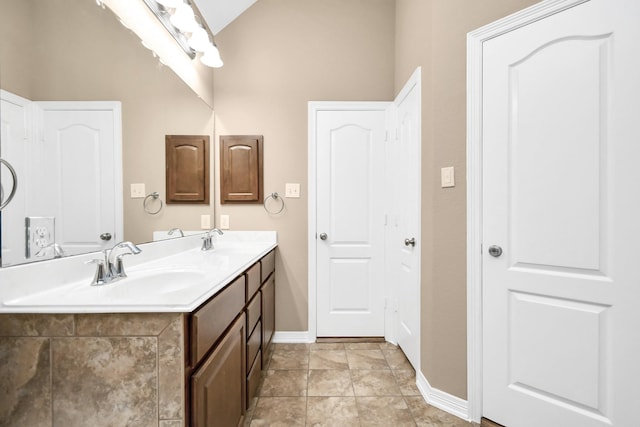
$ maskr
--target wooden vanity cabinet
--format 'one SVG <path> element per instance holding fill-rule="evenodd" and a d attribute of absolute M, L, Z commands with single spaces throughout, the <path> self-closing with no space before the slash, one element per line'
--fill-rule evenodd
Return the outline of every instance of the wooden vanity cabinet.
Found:
<path fill-rule="evenodd" d="M 268 359 L 270 355 L 272 339 L 275 329 L 275 250 L 271 252 L 261 259 L 261 274 L 262 284 L 260 292 L 261 296 L 262 332 L 262 361 L 263 369 L 266 368 Z"/>
<path fill-rule="evenodd" d="M 233 323 L 230 329 L 203 364 L 192 376 L 192 402 L 193 426 L 214 427 L 237 426 L 243 421 L 246 407 L 245 398 L 245 317 L 242 313 Z"/>
<path fill-rule="evenodd" d="M 197 427 L 237 426 L 242 424 L 246 411 L 255 395 L 264 369 L 275 326 L 275 249 L 250 267 L 215 296 L 202 305 L 189 316 L 187 346 L 189 354 L 186 360 L 186 373 L 189 384 L 188 395 L 190 421 L 185 424 Z"/>

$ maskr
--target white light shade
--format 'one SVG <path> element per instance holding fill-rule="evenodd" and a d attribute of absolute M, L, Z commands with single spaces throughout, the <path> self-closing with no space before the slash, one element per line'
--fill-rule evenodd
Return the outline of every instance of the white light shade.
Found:
<path fill-rule="evenodd" d="M 183 0 L 155 0 L 156 2 L 160 4 L 166 8 L 176 8 L 181 4 L 183 4 Z"/>
<path fill-rule="evenodd" d="M 200 59 L 200 60 L 204 65 L 215 68 L 219 68 L 223 66 L 223 62 L 220 57 L 219 51 L 213 44 L 209 44 L 209 45 Z"/>
<path fill-rule="evenodd" d="M 198 26 L 197 22 L 196 22 L 193 10 L 188 4 L 182 3 L 176 7 L 175 11 L 170 18 L 170 22 L 178 29 L 183 32 L 191 32 L 197 28 Z"/>
<path fill-rule="evenodd" d="M 205 52 L 209 45 L 211 44 L 209 38 L 207 31 L 203 28 L 198 26 L 192 33 L 188 40 L 189 45 L 195 50 L 201 52 Z"/>

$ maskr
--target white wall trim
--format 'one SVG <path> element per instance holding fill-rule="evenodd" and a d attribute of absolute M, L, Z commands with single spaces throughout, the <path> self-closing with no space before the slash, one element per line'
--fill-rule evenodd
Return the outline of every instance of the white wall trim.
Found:
<path fill-rule="evenodd" d="M 428 404 L 465 420 L 469 421 L 468 405 L 467 401 L 458 397 L 432 387 L 421 371 L 416 371 L 416 384 L 423 397 Z"/>
<path fill-rule="evenodd" d="M 585 2 L 589 0 L 547 0 L 468 33 L 467 38 L 467 332 L 468 412 L 470 421 L 479 422 L 482 416 L 482 203 L 482 106 L 483 102 L 482 85 L 482 68 L 483 42 Z"/>
<path fill-rule="evenodd" d="M 310 343 L 315 342 L 315 337 L 312 341 L 310 338 L 310 335 L 308 331 L 275 331 L 272 341 L 275 343 Z"/>

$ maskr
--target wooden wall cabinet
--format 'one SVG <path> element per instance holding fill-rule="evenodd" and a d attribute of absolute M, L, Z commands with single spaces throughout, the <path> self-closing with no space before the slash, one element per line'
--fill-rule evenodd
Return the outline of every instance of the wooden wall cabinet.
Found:
<path fill-rule="evenodd" d="M 209 183 L 210 179 L 209 164 L 209 135 L 166 135 L 165 139 L 166 177 L 166 203 L 209 204 Z"/>
<path fill-rule="evenodd" d="M 263 135 L 233 135 L 233 136 L 220 136 L 220 162 L 221 204 L 230 203 L 263 203 Z"/>

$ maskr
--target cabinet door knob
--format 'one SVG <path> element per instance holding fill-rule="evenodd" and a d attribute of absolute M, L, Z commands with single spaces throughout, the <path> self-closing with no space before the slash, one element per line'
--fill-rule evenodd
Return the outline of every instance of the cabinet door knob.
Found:
<path fill-rule="evenodd" d="M 322 241 L 323 239 L 323 241 L 327 239 L 327 237 L 328 237 L 326 233 L 321 233 L 319 236 Z"/>
<path fill-rule="evenodd" d="M 404 241 L 405 246 L 410 246 L 415 247 L 416 241 L 414 237 L 410 238 L 412 239 L 406 238 Z"/>

